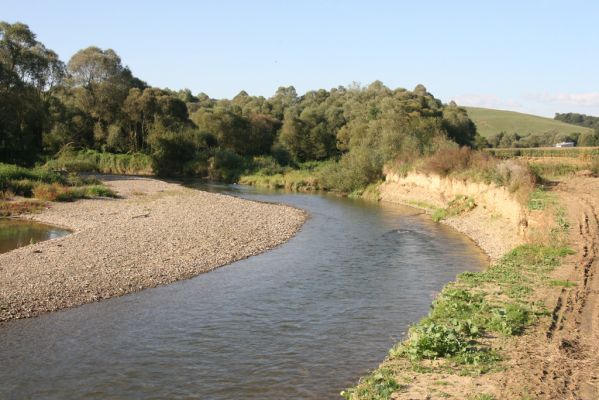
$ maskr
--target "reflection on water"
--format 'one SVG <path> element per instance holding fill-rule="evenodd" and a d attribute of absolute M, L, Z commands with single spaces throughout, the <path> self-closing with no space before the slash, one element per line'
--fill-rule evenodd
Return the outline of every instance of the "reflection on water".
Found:
<path fill-rule="evenodd" d="M 297 236 L 284 245 L 264 254 L 241 261 L 189 280 L 32 319 L 15 321 L 0 326 L 0 398 L 93 398 L 304 399 L 339 398 L 339 391 L 355 382 L 364 373 L 378 365 L 394 342 L 401 339 L 409 325 L 426 314 L 434 294 L 461 271 L 479 269 L 487 262 L 480 250 L 462 236 L 411 209 L 392 205 L 380 205 L 330 196 L 259 192 L 250 188 L 235 186 L 212 186 L 203 188 L 258 200 L 285 203 L 308 210 L 310 217 Z"/>
<path fill-rule="evenodd" d="M 0 219 L 0 254 L 17 248 L 42 241 L 56 238 L 67 235 L 70 231 L 48 225 L 28 221 L 11 219 Z"/>

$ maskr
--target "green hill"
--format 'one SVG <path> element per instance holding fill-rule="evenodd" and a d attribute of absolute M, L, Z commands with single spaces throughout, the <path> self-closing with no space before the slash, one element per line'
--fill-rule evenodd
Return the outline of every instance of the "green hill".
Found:
<path fill-rule="evenodd" d="M 476 124 L 479 134 L 487 138 L 503 131 L 509 134 L 513 133 L 517 133 L 521 136 L 526 136 L 533 133 L 540 134 L 554 133 L 568 134 L 575 133 L 592 132 L 592 129 L 570 124 L 544 117 L 516 112 L 510 111 L 472 107 L 465 107 L 471 120 Z"/>

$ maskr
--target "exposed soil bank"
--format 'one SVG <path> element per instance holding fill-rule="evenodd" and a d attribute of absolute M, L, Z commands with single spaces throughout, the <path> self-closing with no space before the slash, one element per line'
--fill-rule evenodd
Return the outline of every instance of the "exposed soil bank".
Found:
<path fill-rule="evenodd" d="M 39 314 L 125 294 L 191 277 L 218 267 L 268 250 L 290 239 L 302 225 L 306 217 L 305 212 L 287 206 L 261 203 L 195 190 L 153 179 L 114 176 L 104 178 L 109 186 L 119 193 L 121 199 L 84 200 L 71 203 L 56 203 L 42 213 L 28 216 L 30 219 L 71 229 L 74 233 L 65 237 L 28 246 L 0 255 L 0 321 L 35 316 Z"/>
<path fill-rule="evenodd" d="M 523 207 L 506 188 L 480 183 L 465 182 L 461 180 L 417 173 L 409 173 L 406 177 L 391 173 L 387 173 L 385 181 L 380 187 L 380 200 L 409 205 L 430 211 L 434 208 L 443 208 L 458 195 L 472 197 L 477 205 L 472 211 L 446 219 L 442 221 L 468 236 L 478 244 L 494 261 L 510 250 L 524 242 L 527 223 L 527 216 Z"/>
<path fill-rule="evenodd" d="M 395 399 L 491 398 L 498 399 L 577 399 L 590 400 L 599 398 L 599 327 L 599 178 L 570 177 L 554 186 L 552 191 L 557 198 L 557 209 L 524 213 L 532 228 L 527 234 L 548 233 L 552 229 L 548 221 L 556 210 L 564 210 L 570 227 L 565 230 L 567 242 L 576 254 L 569 257 L 543 281 L 538 281 L 526 302 L 544 305 L 550 316 L 539 315 L 539 319 L 520 336 L 504 337 L 500 335 L 489 335 L 483 339 L 501 351 L 502 360 L 499 369 L 482 375 L 464 376 L 450 370 L 443 372 L 417 372 L 408 366 L 394 372 L 396 377 L 404 377 L 403 386 L 389 397 Z M 510 248 L 508 239 L 515 237 L 519 243 L 536 237 L 526 238 L 524 228 L 517 218 L 509 218 L 510 201 L 498 191 L 484 187 L 470 186 L 438 178 L 412 175 L 405 179 L 397 177 L 388 178 L 381 188 L 381 198 L 413 205 L 423 202 L 442 208 L 456 194 L 468 195 L 476 198 L 479 208 L 455 218 L 473 225 L 469 230 L 461 230 L 475 239 L 487 251 L 489 245 L 476 236 L 476 231 L 490 229 L 494 233 L 487 238 L 498 241 L 495 249 Z M 489 225 L 494 221 L 493 213 L 500 213 L 504 221 L 500 227 Z M 559 245 L 550 241 L 548 245 Z"/>

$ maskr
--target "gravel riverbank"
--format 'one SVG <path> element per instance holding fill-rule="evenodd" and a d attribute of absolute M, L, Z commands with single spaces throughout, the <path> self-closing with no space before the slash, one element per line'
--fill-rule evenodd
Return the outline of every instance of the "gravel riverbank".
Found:
<path fill-rule="evenodd" d="M 34 316 L 48 312 L 125 294 L 191 277 L 241 259 L 264 252 L 288 240 L 300 229 L 306 217 L 303 211 L 287 206 L 255 202 L 186 188 L 179 185 L 148 178 L 124 177 L 106 177 L 107 184 L 119 193 L 120 199 L 83 200 L 72 203 L 53 203 L 50 208 L 39 214 L 29 215 L 30 219 L 71 229 L 73 234 L 57 239 L 26 246 L 0 255 L 0 321 Z"/>

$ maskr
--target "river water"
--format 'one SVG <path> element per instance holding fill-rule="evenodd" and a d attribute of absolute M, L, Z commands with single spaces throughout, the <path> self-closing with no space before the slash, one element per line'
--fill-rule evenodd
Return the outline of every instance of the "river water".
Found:
<path fill-rule="evenodd" d="M 204 190 L 219 191 L 256 200 L 285 203 L 307 210 L 311 216 L 297 235 L 287 243 L 271 251 L 230 265 L 192 279 L 126 296 L 25 320 L 14 321 L 0 325 L 0 399 L 71 399 L 309 399 L 338 398 L 341 390 L 356 383 L 360 376 L 378 365 L 394 342 L 402 338 L 409 325 L 425 315 L 436 291 L 462 271 L 481 269 L 487 261 L 481 251 L 465 237 L 410 208 L 388 204 L 377 204 L 325 195 L 261 192 L 252 188 L 233 186 L 202 186 Z"/>
<path fill-rule="evenodd" d="M 13 249 L 42 241 L 57 238 L 71 233 L 64 229 L 52 226 L 29 221 L 13 219 L 0 218 L 0 253 L 4 253 Z"/>

